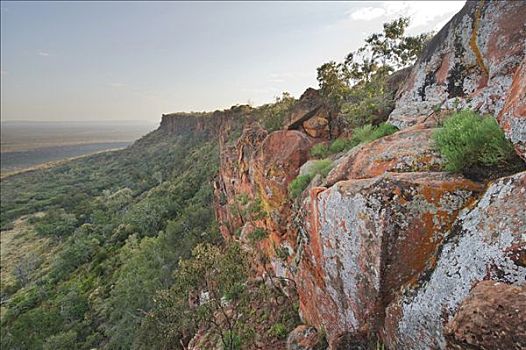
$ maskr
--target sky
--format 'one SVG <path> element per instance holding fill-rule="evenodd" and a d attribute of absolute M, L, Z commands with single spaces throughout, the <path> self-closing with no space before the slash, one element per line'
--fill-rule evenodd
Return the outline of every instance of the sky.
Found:
<path fill-rule="evenodd" d="M 162 113 L 181 111 L 209 111 L 228 108 L 233 105 L 250 103 L 255 106 L 270 102 L 286 91 L 298 98 L 307 87 L 317 87 L 316 68 L 329 60 L 342 61 L 347 54 L 361 46 L 364 38 L 382 29 L 382 23 L 403 15 L 412 17 L 409 34 L 438 30 L 463 6 L 464 1 L 380 2 L 90 2 L 40 2 L 1 1 L 1 120 L 70 121 L 137 120 L 158 121 Z"/>

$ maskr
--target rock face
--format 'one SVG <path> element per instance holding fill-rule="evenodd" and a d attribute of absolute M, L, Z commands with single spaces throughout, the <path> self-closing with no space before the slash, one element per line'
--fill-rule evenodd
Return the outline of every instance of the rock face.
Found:
<path fill-rule="evenodd" d="M 412 69 L 403 71 L 393 83 L 406 81 L 397 94 L 396 108 L 389 117 L 390 122 L 403 130 L 394 134 L 355 148 L 343 155 L 332 155 L 335 166 L 326 179 L 318 174 L 296 200 L 289 199 L 288 186 L 300 172 L 308 172 L 315 164 L 309 161 L 309 150 L 315 143 L 326 143 L 346 132 L 316 90 L 308 89 L 285 119 L 284 130 L 269 133 L 250 117 L 250 108 L 243 107 L 190 122 L 184 117 L 162 119 L 168 130 L 190 130 L 220 135 L 221 165 L 215 184 L 215 210 L 224 238 L 245 241 L 259 228 L 267 235 L 251 249 L 265 257 L 260 274 L 273 273 L 295 283 L 303 324 L 289 335 L 288 349 L 310 349 L 315 346 L 316 330 L 325 332 L 331 349 L 367 349 L 376 338 L 389 349 L 504 348 L 524 348 L 524 287 L 526 280 L 526 172 L 500 179 L 488 185 L 473 182 L 461 176 L 441 172 L 443 160 L 434 148 L 431 137 L 442 115 L 455 108 L 470 108 L 493 114 L 522 157 L 526 160 L 525 93 L 526 86 L 525 33 L 526 4 L 522 2 L 468 1 L 463 9 L 436 35 Z M 244 129 L 237 141 L 230 138 L 238 126 L 236 120 L 244 120 Z M 438 104 L 444 109 L 440 114 L 433 110 Z"/>
<path fill-rule="evenodd" d="M 449 323 L 446 328 L 446 332 L 449 348 L 456 349 L 476 348 L 483 349 L 526 349 L 526 291 L 526 286 L 515 286 L 493 281 L 482 281 L 475 286 L 468 297 L 461 305 L 456 315 Z"/>
<path fill-rule="evenodd" d="M 468 296 L 473 285 L 480 281 L 489 279 L 513 284 L 524 285 L 526 278 L 525 256 L 526 244 L 525 236 L 526 226 L 526 172 L 501 179 L 489 187 L 484 195 L 473 209 L 462 214 L 456 222 L 446 243 L 439 254 L 436 266 L 429 275 L 421 280 L 419 286 L 402 295 L 387 308 L 385 326 L 385 339 L 389 347 L 414 349 L 445 348 L 446 344 L 443 325 L 453 317 L 460 305 Z"/>
<path fill-rule="evenodd" d="M 499 124 L 500 124 L 507 136 L 514 144 L 518 155 L 526 161 L 526 57 L 519 68 L 515 73 L 511 87 L 508 92 L 505 104 L 498 117 Z"/>
<path fill-rule="evenodd" d="M 504 107 L 506 94 L 512 84 L 513 77 L 525 55 L 526 30 L 524 26 L 526 15 L 526 4 L 522 1 L 468 1 L 464 7 L 431 41 L 419 58 L 404 87 L 400 90 L 395 109 L 389 117 L 389 122 L 400 128 L 404 128 L 414 124 L 423 116 L 432 112 L 434 106 L 440 105 L 444 108 L 469 108 L 497 116 Z M 521 80 L 524 75 L 523 70 L 516 79 Z"/>
<path fill-rule="evenodd" d="M 327 190 L 321 188 L 312 190 L 311 200 L 305 202 L 303 210 L 307 213 L 304 230 L 306 235 L 296 278 L 302 315 L 309 323 L 326 330 L 331 345 L 337 337 L 345 333 L 373 331 L 382 321 L 383 309 L 394 297 L 399 288 L 407 284 L 413 284 L 423 271 L 433 266 L 435 253 L 446 236 L 459 210 L 470 202 L 473 194 L 480 190 L 480 186 L 462 178 L 440 173 L 389 173 L 374 178 L 339 182 Z"/>

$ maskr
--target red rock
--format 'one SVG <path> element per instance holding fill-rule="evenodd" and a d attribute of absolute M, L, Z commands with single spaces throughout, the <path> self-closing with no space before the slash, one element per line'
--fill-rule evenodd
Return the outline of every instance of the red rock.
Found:
<path fill-rule="evenodd" d="M 381 322 L 384 307 L 393 299 L 400 287 L 415 283 L 419 275 L 434 264 L 434 257 L 460 209 L 471 202 L 473 194 L 481 190 L 480 186 L 463 178 L 443 173 L 387 173 L 381 176 L 369 179 L 342 181 L 325 190 L 317 188 L 311 190 L 311 198 L 303 203 L 302 211 L 306 214 L 302 230 L 306 235 L 302 244 L 296 280 L 300 302 L 300 309 L 305 320 L 316 327 L 326 329 L 330 345 L 334 343 L 339 335 L 347 333 L 367 333 L 367 329 L 374 330 Z"/>
<path fill-rule="evenodd" d="M 448 239 L 437 256 L 436 266 L 423 275 L 416 285 L 410 287 L 404 294 L 399 296 L 387 307 L 383 338 L 388 348 L 403 349 L 444 349 L 446 345 L 444 324 L 454 316 L 463 302 L 468 296 L 472 286 L 483 280 L 494 280 L 522 286 L 526 279 L 526 268 L 517 257 L 522 252 L 526 250 L 526 243 L 524 237 L 526 227 L 526 171 L 510 177 L 499 179 L 492 184 L 474 207 L 460 215 L 453 227 Z"/>
<path fill-rule="evenodd" d="M 324 104 L 318 90 L 308 88 L 302 95 L 294 107 L 291 113 L 288 117 L 285 123 L 287 129 L 297 129 L 307 120 L 313 116 L 316 112 L 324 107 Z"/>
<path fill-rule="evenodd" d="M 306 121 L 302 123 L 303 128 L 308 135 L 315 138 L 328 138 L 330 135 L 328 116 L 326 110 L 319 110 L 315 115 Z"/>
<path fill-rule="evenodd" d="M 271 209 L 278 208 L 284 205 L 288 200 L 288 185 L 297 175 L 302 164 L 307 161 L 312 143 L 306 135 L 296 130 L 284 130 L 271 133 L 263 142 L 260 147 L 256 156 L 253 169 L 254 173 L 253 179 L 265 204 L 266 208 Z"/>
<path fill-rule="evenodd" d="M 516 150 L 519 156 L 526 161 L 526 58 L 525 58 L 519 68 L 516 70 L 511 87 L 508 92 L 505 104 L 498 117 L 498 121 L 501 127 L 504 131 L 506 135 L 515 145 Z"/>
<path fill-rule="evenodd" d="M 491 281 L 482 281 L 475 286 L 467 298 L 463 301 L 454 317 L 445 328 L 446 337 L 448 342 L 448 348 L 455 349 L 465 349 L 469 348 L 503 350 L 526 349 L 526 286 L 517 286 Z"/>
<path fill-rule="evenodd" d="M 404 172 L 427 171 L 437 171 L 441 168 L 443 161 L 433 145 L 431 137 L 435 129 L 421 129 L 411 128 L 377 140 L 366 145 L 357 147 L 346 154 L 343 158 L 338 161 L 338 165 L 331 171 L 327 178 L 327 185 L 330 186 L 339 181 L 347 179 L 359 179 L 375 177 L 386 172 Z"/>
<path fill-rule="evenodd" d="M 253 201 L 256 195 L 250 171 L 254 157 L 259 146 L 267 136 L 267 132 L 256 123 L 245 128 L 241 136 L 235 144 L 221 143 L 220 172 L 214 184 L 214 189 L 215 201 L 214 206 L 216 215 L 222 235 L 226 238 L 230 237 L 243 226 L 245 220 L 240 214 L 241 210 L 239 200 L 239 196 L 246 196 L 248 200 Z"/>

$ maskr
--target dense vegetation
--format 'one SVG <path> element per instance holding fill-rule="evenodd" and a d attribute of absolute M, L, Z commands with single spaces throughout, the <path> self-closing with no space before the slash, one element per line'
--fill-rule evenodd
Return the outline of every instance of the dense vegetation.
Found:
<path fill-rule="evenodd" d="M 156 291 L 170 287 L 174 280 L 173 273 L 180 258 L 190 256 L 192 248 L 199 243 L 208 242 L 217 243 L 219 239 L 211 204 L 212 196 L 211 178 L 216 174 L 218 165 L 217 144 L 191 135 L 187 137 L 169 135 L 160 130 L 148 135 L 126 150 L 101 154 L 70 162 L 55 168 L 23 174 L 2 181 L 2 228 L 13 228 L 13 220 L 23 215 L 31 215 L 24 224 L 34 228 L 36 235 L 47 239 L 48 249 L 54 253 L 48 257 L 36 259 L 28 252 L 11 272 L 16 278 L 2 283 L 2 349 L 88 349 L 98 347 L 113 349 L 129 349 L 136 343 L 139 329 L 147 313 L 153 306 L 153 297 Z"/>

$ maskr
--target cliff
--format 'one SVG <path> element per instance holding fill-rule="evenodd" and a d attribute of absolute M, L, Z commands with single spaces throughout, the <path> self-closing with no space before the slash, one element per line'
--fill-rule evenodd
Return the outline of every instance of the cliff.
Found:
<path fill-rule="evenodd" d="M 394 134 L 331 156 L 334 167 L 326 177 L 316 176 L 298 198 L 290 199 L 289 184 L 312 164 L 311 148 L 346 133 L 336 114 L 313 89 L 307 90 L 283 121 L 281 130 L 270 132 L 264 129 L 250 107 L 195 117 L 165 114 L 161 127 L 176 132 L 205 132 L 212 136 L 217 133 L 220 144 L 220 169 L 214 184 L 215 212 L 224 239 L 240 241 L 256 257 L 253 263 L 262 275 L 270 273 L 285 278 L 289 293 L 292 284 L 299 298 L 300 315 L 305 324 L 290 334 L 289 349 L 312 349 L 315 345 L 315 332 L 326 334 L 330 349 L 365 349 L 373 339 L 391 349 L 495 348 L 518 349 L 526 347 L 526 331 L 522 325 L 511 329 L 510 324 L 525 325 L 526 261 L 526 171 L 495 179 L 472 179 L 443 171 L 444 160 L 433 145 L 432 135 L 440 126 L 446 111 L 463 108 L 473 109 L 494 116 L 522 158 L 526 160 L 525 33 L 526 4 L 522 2 L 469 2 L 431 41 L 398 90 L 395 107 L 388 121 L 402 129 Z M 242 134 L 232 140 L 233 130 L 241 124 Z M 251 238 L 256 231 L 265 236 L 255 244 Z M 465 320 L 479 311 L 482 303 L 484 312 L 471 321 Z M 520 310 L 493 316 L 492 310 Z M 508 293 L 511 298 L 501 299 L 498 293 Z"/>

